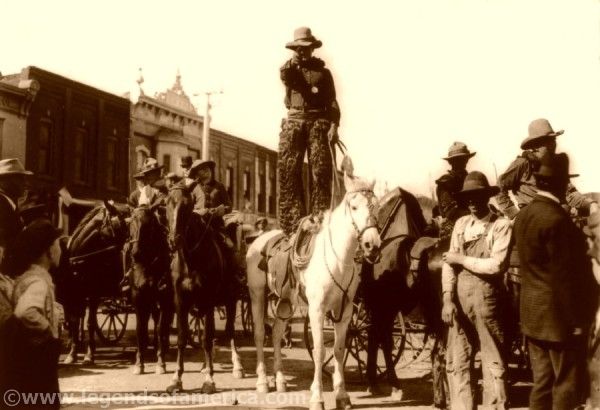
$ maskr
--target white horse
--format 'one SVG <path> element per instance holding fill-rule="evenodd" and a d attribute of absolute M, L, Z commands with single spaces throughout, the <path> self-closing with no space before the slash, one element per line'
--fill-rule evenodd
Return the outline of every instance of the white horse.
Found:
<path fill-rule="evenodd" d="M 329 311 L 334 318 L 334 363 L 333 386 L 336 397 L 336 405 L 338 409 L 347 409 L 351 407 L 350 398 L 345 389 L 343 361 L 347 328 L 352 315 L 353 301 L 359 282 L 358 267 L 354 260 L 357 251 L 360 245 L 365 257 L 371 258 L 377 253 L 381 244 L 376 219 L 379 206 L 377 198 L 373 193 L 374 181 L 367 181 L 344 174 L 346 193 L 341 203 L 331 212 L 326 213 L 322 226 L 316 236 L 312 256 L 306 268 L 300 272 L 300 284 L 304 286 L 308 303 L 308 311 L 314 344 L 313 356 L 315 366 L 313 382 L 311 388 L 310 409 L 324 409 L 322 371 L 324 356 L 323 328 L 325 316 Z M 268 240 L 280 232 L 276 230 L 268 232 L 259 237 L 251 244 L 246 255 L 248 283 L 251 298 L 257 359 L 257 392 L 268 392 L 267 379 L 263 353 L 264 333 L 265 292 L 267 283 L 271 283 L 271 273 L 266 274 L 257 267 L 261 257 L 260 252 Z M 287 322 L 276 317 L 272 337 L 274 349 L 274 369 L 277 392 L 286 391 L 286 383 L 282 367 L 281 340 Z"/>

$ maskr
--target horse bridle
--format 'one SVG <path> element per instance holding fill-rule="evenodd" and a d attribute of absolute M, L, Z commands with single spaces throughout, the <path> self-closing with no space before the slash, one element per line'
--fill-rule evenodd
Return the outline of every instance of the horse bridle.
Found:
<path fill-rule="evenodd" d="M 81 264 L 90 257 L 105 253 L 117 249 L 117 245 L 111 245 L 105 248 L 69 258 L 69 262 L 73 265 Z M 100 227 L 100 231 L 105 229 L 109 232 L 111 240 L 117 240 L 117 234 L 113 226 L 110 212 L 105 207 L 103 210 L 102 226 Z M 118 217 L 120 225 L 123 222 L 120 217 Z"/>

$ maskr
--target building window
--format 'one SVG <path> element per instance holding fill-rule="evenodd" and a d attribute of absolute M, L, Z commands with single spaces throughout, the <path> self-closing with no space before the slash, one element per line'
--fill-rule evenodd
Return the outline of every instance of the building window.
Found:
<path fill-rule="evenodd" d="M 107 152 L 106 159 L 107 157 L 106 170 L 106 183 L 108 188 L 113 188 L 113 189 L 118 187 L 117 178 L 118 172 L 117 168 L 118 164 L 118 143 L 117 139 L 113 138 L 108 138 L 106 146 Z"/>
<path fill-rule="evenodd" d="M 85 183 L 88 182 L 87 173 L 87 152 L 88 142 L 89 138 L 87 129 L 83 128 L 78 128 L 75 130 L 74 147 L 74 180 L 77 182 L 81 182 Z"/>
<path fill-rule="evenodd" d="M 258 193 L 258 212 L 262 213 L 266 212 L 266 178 L 264 174 L 265 173 L 260 173 L 258 180 L 258 187 L 257 185 Z"/>
<path fill-rule="evenodd" d="M 165 175 L 171 171 L 171 155 L 169 154 L 165 154 L 163 155 L 163 159 L 164 173 Z"/>
<path fill-rule="evenodd" d="M 39 174 L 50 175 L 51 173 L 53 136 L 52 133 L 52 122 L 47 119 L 41 119 L 40 125 L 38 143 L 38 162 L 37 171 Z"/>
<path fill-rule="evenodd" d="M 235 204 L 234 191 L 234 179 L 235 175 L 233 167 L 229 166 L 226 168 L 225 179 L 225 186 L 228 193 L 229 197 L 233 204 L 234 202 Z"/>
<path fill-rule="evenodd" d="M 276 183 L 275 172 L 276 171 L 272 170 L 270 177 L 269 201 L 269 211 L 272 215 L 276 213 Z"/>
<path fill-rule="evenodd" d="M 247 201 L 251 201 L 251 174 L 249 170 L 244 171 L 243 179 L 243 183 L 244 199 Z"/>

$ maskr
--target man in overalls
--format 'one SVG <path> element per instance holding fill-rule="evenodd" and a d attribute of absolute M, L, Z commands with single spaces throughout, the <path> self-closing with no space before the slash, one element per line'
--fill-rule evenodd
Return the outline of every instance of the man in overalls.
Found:
<path fill-rule="evenodd" d="M 481 350 L 481 356 L 483 376 L 483 404 L 486 408 L 503 409 L 507 406 L 506 388 L 505 335 L 503 316 L 505 293 L 503 285 L 503 275 L 507 268 L 512 231 L 510 221 L 492 214 L 488 206 L 489 198 L 498 193 L 498 188 L 490 186 L 484 174 L 475 170 L 466 176 L 462 190 L 456 195 L 459 201 L 467 204 L 470 214 L 458 219 L 453 230 L 449 250 L 444 256 L 442 275 L 443 300 L 442 319 L 450 326 L 446 356 L 446 369 L 449 381 L 451 408 L 469 410 L 476 409 L 473 373 L 473 363 L 477 345 Z"/>

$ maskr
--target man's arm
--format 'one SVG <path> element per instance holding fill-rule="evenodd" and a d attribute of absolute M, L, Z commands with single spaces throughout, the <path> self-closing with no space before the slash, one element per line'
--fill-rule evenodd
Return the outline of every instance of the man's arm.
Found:
<path fill-rule="evenodd" d="M 335 85 L 333 79 L 331 72 L 327 69 L 325 69 L 326 80 L 327 84 L 327 93 L 326 98 L 330 100 L 328 108 L 330 114 L 330 118 L 333 123 L 337 126 L 339 126 L 341 115 L 340 109 L 336 97 Z"/>
<path fill-rule="evenodd" d="M 295 90 L 300 91 L 303 84 L 305 83 L 304 78 L 299 70 L 298 62 L 294 59 L 290 59 L 284 63 L 284 64 L 280 69 L 280 77 L 282 81 L 285 86 Z"/>
<path fill-rule="evenodd" d="M 510 252 L 509 251 L 511 243 L 512 231 L 512 227 L 510 221 L 504 218 L 500 218 L 496 220 L 492 229 L 492 248 L 489 258 L 478 258 L 470 256 L 465 256 L 463 262 L 463 267 L 472 272 L 480 274 L 495 275 L 504 273 L 508 269 Z"/>
<path fill-rule="evenodd" d="M 500 193 L 496 197 L 500 211 L 510 219 L 514 219 L 519 210 L 515 205 L 510 197 L 509 192 L 518 190 L 522 176 L 527 172 L 529 165 L 526 158 L 519 157 L 513 161 L 508 168 L 498 179 L 498 185 L 500 189 Z"/>
<path fill-rule="evenodd" d="M 579 210 L 583 209 L 591 213 L 590 206 L 591 208 L 592 203 L 597 204 L 593 199 L 586 197 L 579 192 L 574 185 L 570 182 L 567 188 L 566 199 L 567 203 L 570 207 L 575 208 Z"/>
<path fill-rule="evenodd" d="M 442 275 L 441 273 L 442 289 L 443 293 L 449 292 L 454 294 L 456 283 L 456 273 L 454 267 L 447 263 L 442 264 Z M 448 252 L 455 253 L 461 253 L 458 237 L 459 233 L 464 232 L 464 224 L 460 218 L 455 225 L 451 237 L 450 246 Z"/>
<path fill-rule="evenodd" d="M 49 290 L 45 281 L 37 279 L 29 284 L 16 303 L 14 310 L 14 314 L 24 325 L 27 329 L 35 333 L 37 338 L 41 337 L 45 338 L 52 335 L 49 322 L 45 315 L 45 302 L 47 293 Z"/>

